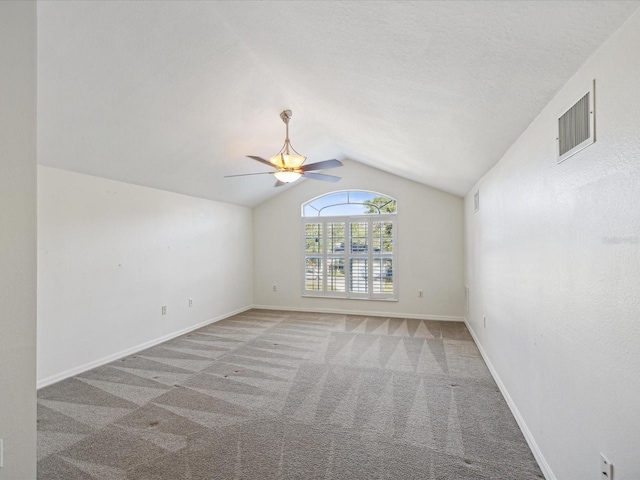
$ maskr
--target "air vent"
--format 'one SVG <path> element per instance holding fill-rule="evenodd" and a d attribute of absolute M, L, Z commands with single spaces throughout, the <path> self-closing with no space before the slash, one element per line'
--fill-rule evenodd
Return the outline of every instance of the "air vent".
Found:
<path fill-rule="evenodd" d="M 595 82 L 594 80 L 591 90 L 585 94 L 573 105 L 560 116 L 558 120 L 558 163 L 559 163 L 595 142 L 595 111 L 594 106 Z"/>

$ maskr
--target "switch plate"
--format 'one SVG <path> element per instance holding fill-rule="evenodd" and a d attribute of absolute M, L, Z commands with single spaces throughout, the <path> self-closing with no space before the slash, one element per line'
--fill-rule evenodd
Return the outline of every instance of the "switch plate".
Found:
<path fill-rule="evenodd" d="M 189 298 L 189 299 L 188 303 L 189 307 L 193 307 L 193 298 Z"/>
<path fill-rule="evenodd" d="M 613 480 L 613 466 L 611 464 L 601 452 L 600 456 L 601 474 L 601 480 Z"/>
<path fill-rule="evenodd" d="M 162 315 L 166 315 L 167 311 L 167 306 L 162 306 L 161 313 L 162 311 Z"/>
<path fill-rule="evenodd" d="M 483 328 L 486 328 L 486 316 L 483 316 Z"/>
<path fill-rule="evenodd" d="M 277 290 L 277 286 L 275 285 L 274 284 L 272 288 L 273 292 L 276 292 Z"/>
<path fill-rule="evenodd" d="M 419 298 L 423 298 L 423 290 L 419 290 L 418 292 L 418 296 Z"/>

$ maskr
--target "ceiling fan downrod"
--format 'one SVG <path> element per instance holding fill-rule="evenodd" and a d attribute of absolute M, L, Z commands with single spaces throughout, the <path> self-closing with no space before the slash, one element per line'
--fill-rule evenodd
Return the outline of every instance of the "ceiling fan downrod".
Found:
<path fill-rule="evenodd" d="M 280 117 L 286 126 L 286 131 L 285 142 L 282 148 L 279 153 L 283 153 L 286 155 L 290 155 L 290 149 L 298 155 L 301 156 L 293 147 L 290 142 L 289 135 L 289 122 L 292 117 L 292 110 L 285 110 L 280 113 Z M 285 166 L 285 168 L 289 169 L 291 167 Z"/>

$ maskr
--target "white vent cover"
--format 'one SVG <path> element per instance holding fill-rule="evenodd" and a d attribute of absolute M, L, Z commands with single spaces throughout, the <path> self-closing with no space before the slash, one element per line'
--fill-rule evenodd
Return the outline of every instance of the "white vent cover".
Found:
<path fill-rule="evenodd" d="M 559 163 L 595 142 L 595 79 L 590 90 L 584 95 L 558 118 L 558 163 Z"/>

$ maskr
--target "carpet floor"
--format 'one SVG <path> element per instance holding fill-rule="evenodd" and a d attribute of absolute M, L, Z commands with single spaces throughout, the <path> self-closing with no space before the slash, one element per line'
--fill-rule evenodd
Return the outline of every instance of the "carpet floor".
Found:
<path fill-rule="evenodd" d="M 523 436 L 463 323 L 346 315 L 250 310 L 138 353 L 41 389 L 38 393 L 38 480 L 181 480 L 355 479 L 433 480 L 535 479 L 544 478 Z"/>

